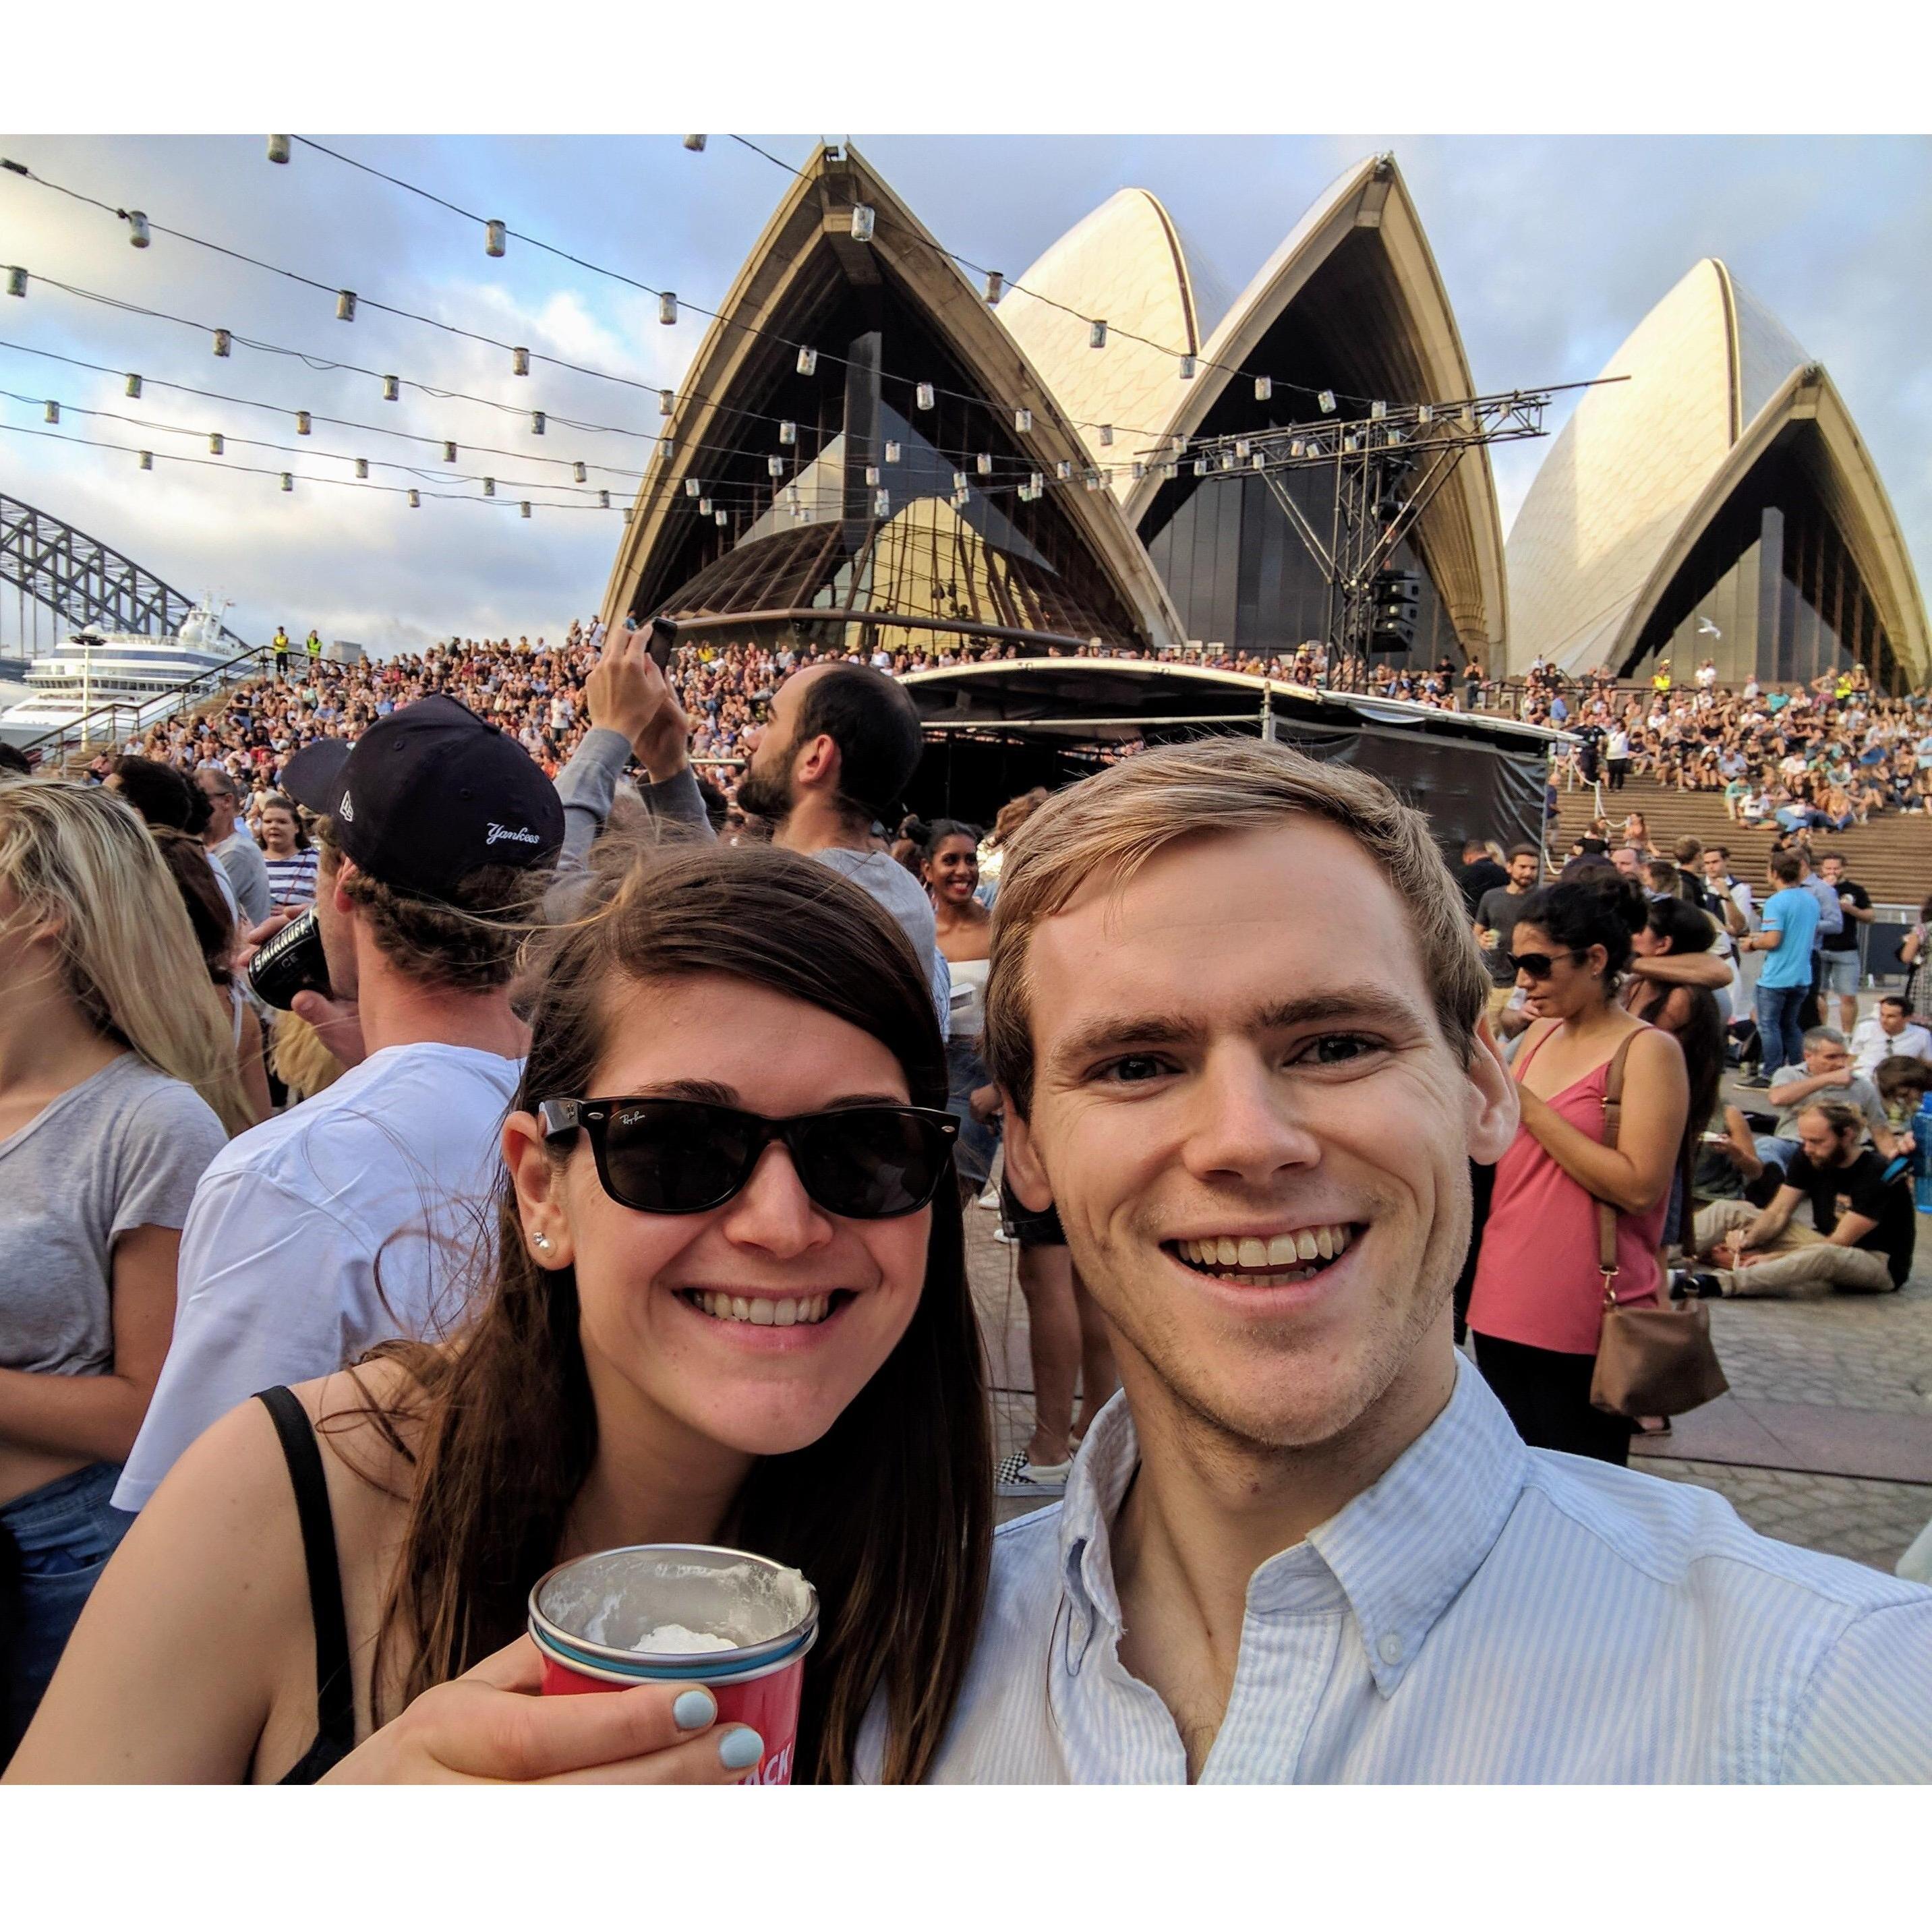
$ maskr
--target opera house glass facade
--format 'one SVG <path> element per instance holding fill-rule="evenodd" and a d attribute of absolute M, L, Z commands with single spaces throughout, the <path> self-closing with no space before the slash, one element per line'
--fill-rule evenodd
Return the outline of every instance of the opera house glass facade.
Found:
<path fill-rule="evenodd" d="M 1238 295 L 1226 292 L 1153 194 L 1122 189 L 1000 286 L 974 283 L 850 147 L 820 146 L 772 214 L 677 389 L 663 393 L 662 437 L 630 510 L 604 614 L 674 614 L 698 640 L 759 639 L 851 650 L 944 651 L 970 640 L 1034 655 L 1081 647 L 1269 656 L 1327 634 L 1327 580 L 1276 492 L 1286 491 L 1319 537 L 1333 530 L 1336 481 L 1327 470 L 1207 471 L 1193 441 L 1478 394 L 1445 288 L 1394 158 L 1370 156 L 1330 185 Z M 1695 266 L 1638 326 L 1603 371 L 1628 380 L 1587 392 L 1544 460 L 1504 547 L 1487 452 L 1467 452 L 1388 566 L 1420 580 L 1412 662 L 1479 659 L 1492 674 L 1519 674 L 1539 655 L 1574 673 L 1607 664 L 1624 678 L 1714 658 L 1726 679 L 1799 682 L 1857 661 L 1886 689 L 1923 686 L 1932 668 L 1924 604 L 1883 486 L 1829 376 L 1718 261 Z"/>

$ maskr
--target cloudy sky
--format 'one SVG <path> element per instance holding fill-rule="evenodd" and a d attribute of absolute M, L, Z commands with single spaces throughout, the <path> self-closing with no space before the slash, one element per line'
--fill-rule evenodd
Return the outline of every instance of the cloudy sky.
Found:
<path fill-rule="evenodd" d="M 0 172 L 0 260 L 32 272 L 28 298 L 0 305 L 0 426 L 41 430 L 46 398 L 64 405 L 59 434 L 206 458 L 208 431 L 229 439 L 220 461 L 138 470 L 134 454 L 0 433 L 0 490 L 62 517 L 191 593 L 212 589 L 234 601 L 230 624 L 252 642 L 282 622 L 388 651 L 458 632 L 555 634 L 600 601 L 621 526 L 541 458 L 583 458 L 619 505 L 631 496 L 658 414 L 650 388 L 677 382 L 705 328 L 702 314 L 661 327 L 653 298 L 518 243 L 491 260 L 474 226 L 429 202 L 298 146 L 288 167 L 268 164 L 261 136 L 0 136 L 0 152 L 56 184 L 313 278 L 318 291 L 161 235 L 137 251 L 116 217 Z M 1238 290 L 1326 184 L 1364 153 L 1395 151 L 1437 256 L 1480 389 L 1564 382 L 1595 375 L 1642 315 L 1702 255 L 1719 255 L 1832 371 L 1886 479 L 1923 584 L 1932 582 L 1932 375 L 1923 332 L 1932 301 L 1932 140 L 1904 138 L 1405 136 L 1373 132 L 1304 137 L 850 136 L 946 246 L 1016 274 L 1057 236 L 1122 185 L 1151 188 L 1222 283 Z M 722 136 L 694 154 L 672 136 L 600 138 L 329 136 L 329 146 L 586 259 L 714 306 L 787 184 L 778 168 Z M 376 300 L 646 386 L 641 388 L 543 366 L 518 380 L 506 353 L 370 309 Z M 1506 528 L 1548 443 L 1499 449 L 1496 466 Z M 421 488 L 424 502 L 312 479 L 353 474 L 330 455 L 372 458 L 371 482 Z M 340 361 L 482 401 L 412 389 L 386 404 L 376 377 L 317 366 Z M 65 365 L 33 350 L 144 375 L 144 397 L 127 401 L 122 377 Z M 213 327 L 298 354 L 209 350 Z M 50 280 L 182 318 L 193 328 L 60 292 Z M 296 408 L 367 426 L 293 435 Z M 431 490 L 476 491 L 486 471 L 500 478 L 498 502 L 440 500 Z M 0 588 L 0 644 L 12 648 L 20 626 L 13 590 Z M 778 156 L 802 162 L 811 137 L 754 134 Z M 271 405 L 259 410 L 162 388 L 164 380 Z M 334 320 L 335 287 L 365 298 L 352 326 Z M 524 413 L 538 408 L 554 419 L 538 441 Z M 442 438 L 463 450 L 454 470 L 439 460 Z"/>

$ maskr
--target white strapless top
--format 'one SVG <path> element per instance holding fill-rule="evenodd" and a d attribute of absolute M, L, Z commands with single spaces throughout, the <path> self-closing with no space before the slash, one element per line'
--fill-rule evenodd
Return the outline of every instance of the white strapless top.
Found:
<path fill-rule="evenodd" d="M 985 992 L 990 962 L 985 959 L 950 962 L 952 983 L 949 1034 L 952 1040 L 976 1036 L 983 1028 L 985 1016 Z"/>

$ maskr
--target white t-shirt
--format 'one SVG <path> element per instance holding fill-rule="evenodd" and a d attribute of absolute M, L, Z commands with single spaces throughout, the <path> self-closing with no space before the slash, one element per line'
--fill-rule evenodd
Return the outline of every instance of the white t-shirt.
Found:
<path fill-rule="evenodd" d="M 1896 1056 L 1912 1058 L 1932 1064 L 1932 1031 L 1910 1021 L 1896 1036 L 1886 1034 L 1876 1015 L 1859 1022 L 1850 1040 L 1853 1073 L 1870 1079 L 1880 1060 Z"/>
<path fill-rule="evenodd" d="M 124 1510 L 142 1508 L 176 1460 L 208 1425 L 260 1390 L 335 1372 L 383 1340 L 446 1334 L 464 1312 L 468 1291 L 491 1258 L 490 1205 L 499 1168 L 498 1132 L 520 1074 L 521 1062 L 472 1048 L 422 1042 L 379 1051 L 322 1094 L 230 1142 L 202 1175 L 182 1234 L 173 1340 L 154 1396 L 112 1501 Z"/>

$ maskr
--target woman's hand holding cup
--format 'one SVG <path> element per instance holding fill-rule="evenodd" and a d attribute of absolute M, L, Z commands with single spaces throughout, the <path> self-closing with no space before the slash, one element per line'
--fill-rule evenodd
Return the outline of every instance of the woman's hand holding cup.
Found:
<path fill-rule="evenodd" d="M 429 1690 L 341 1761 L 322 1780 L 332 1784 L 554 1783 L 556 1784 L 739 1784 L 764 1754 L 758 1732 L 740 1724 L 716 1729 L 716 1700 L 704 1687 L 650 1684 L 604 1696 L 542 1696 L 543 1659 L 530 1636 L 522 1636 L 458 1678 Z"/>

